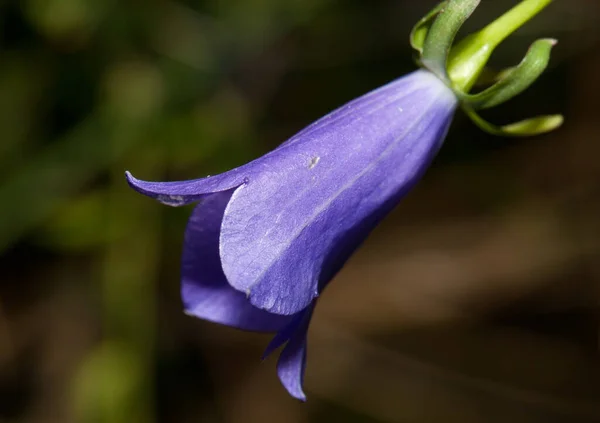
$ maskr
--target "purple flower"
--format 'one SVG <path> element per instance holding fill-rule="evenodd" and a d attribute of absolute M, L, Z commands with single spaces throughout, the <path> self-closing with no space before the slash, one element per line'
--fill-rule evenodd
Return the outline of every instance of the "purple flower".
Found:
<path fill-rule="evenodd" d="M 285 344 L 278 361 L 277 371 L 282 383 L 292 396 L 305 400 L 302 383 L 306 358 L 306 335 L 313 310 L 320 293 L 376 225 L 415 184 L 427 168 L 442 144 L 457 105 L 455 94 L 430 71 L 420 70 L 392 82 L 345 105 L 312 124 L 271 152 L 247 164 L 220 175 L 195 180 L 176 182 L 147 182 L 136 179 L 127 172 L 128 182 L 134 189 L 167 205 L 178 206 L 199 202 L 193 211 L 186 230 L 182 264 L 182 298 L 187 313 L 200 318 L 246 330 L 276 332 L 264 355 Z"/>

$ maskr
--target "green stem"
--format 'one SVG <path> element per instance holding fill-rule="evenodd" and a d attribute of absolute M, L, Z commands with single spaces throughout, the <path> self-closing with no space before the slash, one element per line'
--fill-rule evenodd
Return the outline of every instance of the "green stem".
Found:
<path fill-rule="evenodd" d="M 518 4 L 496 20 L 491 23 L 484 28 L 481 33 L 485 38 L 493 42 L 493 47 L 495 47 L 507 37 L 531 19 L 552 2 L 554 0 L 526 0 Z"/>
<path fill-rule="evenodd" d="M 481 30 L 465 38 L 452 49 L 448 62 L 448 74 L 455 88 L 464 92 L 468 92 L 479 76 L 494 49 L 508 36 L 531 19 L 554 0 L 524 0 Z"/>

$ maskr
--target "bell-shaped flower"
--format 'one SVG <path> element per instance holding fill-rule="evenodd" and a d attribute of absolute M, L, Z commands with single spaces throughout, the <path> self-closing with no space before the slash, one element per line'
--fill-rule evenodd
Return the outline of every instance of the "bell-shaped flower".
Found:
<path fill-rule="evenodd" d="M 432 161 L 442 144 L 461 97 L 433 63 L 430 70 L 419 70 L 396 80 L 341 107 L 309 126 L 269 153 L 247 164 L 219 175 L 180 182 L 145 182 L 127 173 L 128 183 L 137 191 L 168 205 L 179 206 L 196 203 L 185 232 L 181 277 L 181 293 L 186 312 L 199 318 L 241 329 L 276 333 L 264 355 L 283 345 L 277 368 L 279 378 L 290 394 L 299 399 L 305 399 L 302 386 L 306 356 L 308 327 L 318 297 L 351 255 L 380 221 L 418 181 Z M 418 51 L 422 51 L 420 41 L 435 13 L 420 22 L 412 37 Z M 423 56 L 431 62 L 425 41 Z M 461 0 L 450 0 L 451 4 L 462 4 Z"/>
<path fill-rule="evenodd" d="M 293 396 L 304 399 L 301 384 L 306 352 L 306 334 L 311 313 L 318 296 L 351 254 L 375 226 L 398 202 L 420 178 L 441 146 L 457 104 L 455 94 L 431 73 L 421 69 L 351 102 L 319 120 L 271 152 L 245 165 L 222 174 L 192 181 L 174 182 L 144 182 L 127 175 L 132 188 L 166 204 L 179 206 L 198 201 L 186 229 L 182 263 L 182 297 L 187 313 L 211 321 L 250 330 L 278 332 L 269 349 L 287 342 L 279 360 L 279 377 Z"/>

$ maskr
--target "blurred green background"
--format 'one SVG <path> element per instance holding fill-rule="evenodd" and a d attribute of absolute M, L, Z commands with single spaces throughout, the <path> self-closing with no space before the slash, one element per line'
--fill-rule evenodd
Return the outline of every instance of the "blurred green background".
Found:
<path fill-rule="evenodd" d="M 430 0 L 182 0 L 178 1 L 0 0 L 0 422 L 38 423 L 59 422 L 440 422 L 600 422 L 599 306 L 600 302 L 600 65 L 599 35 L 600 1 L 559 0 L 500 47 L 491 64 L 498 67 L 516 64 L 535 37 L 559 37 L 551 67 L 535 86 L 509 104 L 485 115 L 499 124 L 541 113 L 565 113 L 566 125 L 550 135 L 521 140 L 495 138 L 482 133 L 458 113 L 443 150 L 425 178 L 355 255 L 323 296 L 311 326 L 305 386 L 309 401 L 305 405 L 288 397 L 276 378 L 274 358 L 259 362 L 269 337 L 225 328 L 184 316 L 179 297 L 179 260 L 184 227 L 191 208 L 170 209 L 132 192 L 125 183 L 124 170 L 149 180 L 189 179 L 225 171 L 264 153 L 328 111 L 413 69 L 407 36 L 412 24 L 436 3 Z M 517 1 L 485 0 L 465 29 L 479 28 Z"/>

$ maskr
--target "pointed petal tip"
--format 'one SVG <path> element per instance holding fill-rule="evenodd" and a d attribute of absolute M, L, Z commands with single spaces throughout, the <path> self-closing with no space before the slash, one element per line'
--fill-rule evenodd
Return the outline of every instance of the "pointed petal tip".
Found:
<path fill-rule="evenodd" d="M 290 357 L 290 355 L 298 355 L 288 350 L 289 344 L 285 346 L 278 360 L 277 369 L 277 373 L 281 383 L 290 396 L 302 402 L 306 402 L 306 396 L 302 387 L 304 373 L 305 359 L 305 341 L 300 350 L 302 357 L 299 363 L 298 357 Z M 294 332 L 297 325 L 293 322 L 285 329 L 277 333 L 265 350 L 260 358 L 262 363 L 277 349 L 288 340 L 290 334 L 288 331 Z"/>
<path fill-rule="evenodd" d="M 144 195 L 154 197 L 153 193 L 144 187 L 148 182 L 136 178 L 132 175 L 130 171 L 126 170 L 125 173 L 125 177 L 127 182 L 131 188 Z"/>
<path fill-rule="evenodd" d="M 291 396 L 301 401 L 306 401 L 306 396 L 303 390 L 304 372 L 305 372 L 307 343 L 306 334 L 311 313 L 309 313 L 303 319 L 299 327 L 296 328 L 292 336 L 284 348 L 280 355 L 277 366 L 277 373 L 281 383 Z"/>
<path fill-rule="evenodd" d="M 135 177 L 127 170 L 125 172 L 125 177 L 127 181 L 127 183 L 131 186 L 133 186 L 136 181 L 137 181 Z"/>
<path fill-rule="evenodd" d="M 291 392 L 289 393 L 296 399 L 302 402 L 306 402 L 307 399 L 305 393 L 301 390 L 295 393 Z"/>
<path fill-rule="evenodd" d="M 139 179 L 133 176 L 131 172 L 128 170 L 126 170 L 125 173 L 125 177 L 128 183 L 133 187 L 138 187 L 144 183 L 145 181 Z"/>
<path fill-rule="evenodd" d="M 299 401 L 306 402 L 306 395 L 304 392 L 302 385 L 303 381 L 304 365 L 302 365 L 301 373 L 297 374 L 292 377 L 288 374 L 289 375 L 284 374 L 280 368 L 278 368 L 278 375 L 283 386 L 289 394 L 291 396 Z"/>
<path fill-rule="evenodd" d="M 129 186 L 137 192 L 143 195 L 153 198 L 158 199 L 155 193 L 149 190 L 145 187 L 148 183 L 148 182 L 136 178 L 132 175 L 130 171 L 126 170 L 125 175 L 126 180 Z"/>
<path fill-rule="evenodd" d="M 291 375 L 279 366 L 278 367 L 278 374 L 280 381 L 290 396 L 303 402 L 307 400 L 302 386 L 303 382 L 304 370 L 304 361 L 300 368 L 296 370 L 296 375 Z"/>
<path fill-rule="evenodd" d="M 129 171 L 125 171 L 125 177 L 130 187 L 139 193 L 154 199 L 166 205 L 176 207 L 186 205 L 199 200 L 199 195 L 190 195 L 179 192 L 178 185 L 181 183 L 163 182 L 153 182 L 141 180 L 134 177 Z"/>

